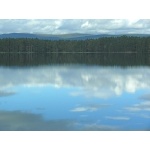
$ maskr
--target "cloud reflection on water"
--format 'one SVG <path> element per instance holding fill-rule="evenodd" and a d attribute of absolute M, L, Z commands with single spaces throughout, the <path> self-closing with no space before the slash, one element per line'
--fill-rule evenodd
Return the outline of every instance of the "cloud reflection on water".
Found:
<path fill-rule="evenodd" d="M 66 120 L 49 120 L 47 121 L 43 119 L 41 115 L 34 114 L 30 113 L 26 113 L 19 111 L 0 111 L 0 130 L 3 131 L 25 131 L 23 130 L 30 131 L 48 131 L 50 130 L 59 131 L 63 130 L 61 131 L 73 130 L 74 128 L 74 121 Z"/>
<path fill-rule="evenodd" d="M 123 121 L 121 120 L 126 121 L 130 120 L 130 118 L 129 117 L 121 116 L 114 116 L 116 117 L 112 116 L 114 117 L 110 116 L 106 116 L 105 118 L 107 119 L 118 120 Z"/>
<path fill-rule="evenodd" d="M 125 109 L 129 111 L 142 111 L 142 110 L 146 111 L 150 111 L 150 101 L 146 101 L 136 104 L 132 105 L 134 106 L 126 107 Z"/>
<path fill-rule="evenodd" d="M 8 68 L 0 67 L 0 86 L 3 91 L 10 87 L 20 86 L 20 85 L 29 87 L 36 86 L 44 86 L 49 85 L 53 86 L 57 88 L 72 87 L 81 89 L 70 93 L 72 96 L 76 96 L 80 95 L 88 97 L 96 97 L 105 99 L 114 96 L 118 96 L 125 92 L 133 93 L 139 89 L 150 88 L 150 82 L 149 78 L 150 74 L 150 69 L 147 67 L 127 68 L 123 69 L 118 67 L 109 67 L 87 66 L 45 66 L 40 67 L 18 68 Z"/>
<path fill-rule="evenodd" d="M 97 131 L 114 130 L 118 130 L 115 126 L 107 125 L 94 124 L 92 123 L 86 124 L 82 124 L 78 122 L 75 120 L 59 119 L 61 120 L 44 120 L 42 116 L 39 114 L 35 114 L 18 111 L 0 111 L 0 131 L 69 131 L 78 130 L 76 131 L 83 130 L 81 131 L 85 130 L 92 131 L 92 130 Z"/>
<path fill-rule="evenodd" d="M 8 91 L 0 91 L 0 97 L 10 96 L 16 94 L 16 92 Z"/>
<path fill-rule="evenodd" d="M 42 106 L 39 102 L 39 105 L 35 107 L 36 112 L 41 113 L 41 115 L 31 113 L 27 113 L 20 111 L 0 111 L 0 130 L 46 130 L 44 131 L 53 130 L 65 130 L 63 131 L 72 130 L 118 130 L 126 130 L 126 128 L 121 128 L 120 124 L 128 125 L 130 121 L 133 126 L 132 121 L 136 120 L 136 115 L 141 118 L 147 120 L 149 119 L 150 103 L 150 98 L 149 94 L 144 94 L 140 96 L 138 92 L 138 100 L 134 101 L 136 99 L 133 95 L 133 100 L 131 103 L 127 100 L 126 103 L 121 103 L 116 101 L 115 96 L 120 96 L 119 100 L 122 99 L 121 95 L 127 92 L 133 94 L 143 89 L 150 89 L 150 82 L 149 78 L 150 74 L 150 68 L 146 67 L 127 68 L 111 67 L 89 66 L 73 66 L 51 66 L 29 67 L 14 67 L 0 67 L 0 97 L 13 95 L 16 93 L 12 91 L 17 87 L 24 86 L 28 88 L 33 87 L 43 87 L 48 86 L 47 90 L 55 88 L 63 88 L 72 96 L 83 96 L 87 98 L 98 98 L 111 100 L 106 103 L 102 103 L 100 100 L 96 101 L 83 101 L 86 99 L 74 98 L 78 101 L 79 105 L 75 105 L 76 101 L 66 102 L 68 103 L 58 102 L 55 106 L 55 110 L 59 109 L 53 113 L 53 117 L 57 116 L 57 121 L 49 117 L 46 121 L 43 114 L 48 110 L 51 112 L 50 107 Z M 14 110 L 18 110 L 22 110 L 23 100 L 17 109 L 14 102 Z M 63 105 L 65 106 L 61 112 L 63 114 L 60 114 L 60 110 L 57 106 L 61 106 Z M 25 99 L 26 109 L 23 110 L 29 110 L 29 105 Z M 136 112 L 140 112 L 144 110 L 144 115 L 136 114 Z M 47 101 L 48 105 L 54 103 L 54 101 Z M 118 116 L 116 109 L 122 110 Z M 8 106 L 3 104 L 1 107 L 3 109 Z M 32 103 L 41 101 L 42 97 L 36 101 L 32 102 Z M 100 125 L 98 122 L 97 124 L 97 119 L 101 119 Z M 66 115 L 70 116 L 71 120 L 67 119 Z M 143 129 L 140 125 L 136 128 Z M 135 116 L 129 113 L 135 113 Z M 43 93 L 44 89 L 40 89 Z M 88 120 L 85 124 L 84 120 Z M 91 116 L 96 118 L 91 119 Z M 107 109 L 105 108 L 111 106 L 111 107 Z M 129 115 L 124 114 L 128 112 Z M 34 95 L 36 93 L 30 93 Z M 55 98 L 57 99 L 57 93 Z M 127 94 L 122 96 L 128 96 Z M 65 108 L 66 106 L 67 112 L 66 112 Z M 76 117 L 79 120 L 75 120 Z M 35 104 L 33 104 L 33 109 Z M 65 111 L 64 115 L 63 111 Z M 48 87 L 51 86 L 52 88 Z"/>
<path fill-rule="evenodd" d="M 91 105 L 85 106 L 76 107 L 70 110 L 72 112 L 83 112 L 87 111 L 91 112 L 96 111 L 99 109 L 105 108 L 111 106 L 107 104 L 100 104 L 102 105 L 98 104 L 92 105 L 94 104 Z"/>

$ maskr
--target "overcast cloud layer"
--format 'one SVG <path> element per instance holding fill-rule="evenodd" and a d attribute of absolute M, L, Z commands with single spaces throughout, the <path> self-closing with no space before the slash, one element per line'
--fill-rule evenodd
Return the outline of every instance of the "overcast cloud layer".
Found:
<path fill-rule="evenodd" d="M 150 34 L 150 19 L 140 20 L 128 20 L 122 19 L 124 20 L 108 19 L 88 19 L 90 20 L 82 19 L 84 20 L 78 19 L 59 19 L 61 20 L 55 19 L 57 20 L 49 19 L 50 20 L 43 19 L 33 20 L 29 20 L 23 19 L 25 20 L 19 19 L 1 19 L 0 22 L 0 34 L 9 33 L 34 33 L 53 34 L 59 34 L 78 33 L 101 34 L 131 34 L 129 33 L 138 34 Z"/>

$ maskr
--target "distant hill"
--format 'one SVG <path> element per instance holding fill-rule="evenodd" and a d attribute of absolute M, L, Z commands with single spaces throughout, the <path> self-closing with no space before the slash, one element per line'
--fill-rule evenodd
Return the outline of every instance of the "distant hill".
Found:
<path fill-rule="evenodd" d="M 2 34 L 0 35 L 0 39 L 7 38 L 35 38 L 47 40 L 76 40 L 80 39 L 79 40 L 90 38 L 97 38 L 97 36 L 96 35 L 84 34 L 75 33 L 73 34 L 62 34 L 58 35 L 44 34 L 38 34 L 22 33 L 12 33 L 8 34 Z"/>
<path fill-rule="evenodd" d="M 51 36 L 46 36 L 34 34 L 26 33 L 12 33 L 8 34 L 2 34 L 0 35 L 0 39 L 7 38 L 36 38 L 40 39 L 55 40 L 59 40 L 59 37 Z"/>
<path fill-rule="evenodd" d="M 62 34 L 58 35 L 46 34 L 38 34 L 22 33 L 11 33 L 9 34 L 2 34 L 0 35 L 0 39 L 9 38 L 34 38 L 46 40 L 80 40 L 95 39 L 106 37 L 118 37 L 123 36 L 124 34 L 117 35 L 101 34 L 96 35 L 88 34 L 82 34 L 78 33 L 70 34 Z M 125 35 L 126 36 L 141 37 L 150 37 L 150 34 L 125 34 Z"/>

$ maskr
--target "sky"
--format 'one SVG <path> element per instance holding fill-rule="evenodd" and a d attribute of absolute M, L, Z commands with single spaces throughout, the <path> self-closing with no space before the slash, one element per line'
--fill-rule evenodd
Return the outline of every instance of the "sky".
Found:
<path fill-rule="evenodd" d="M 100 19 L 0 19 L 0 34 L 17 33 L 31 33 L 38 34 L 66 34 L 74 33 L 95 34 L 150 34 L 150 19 Z"/>

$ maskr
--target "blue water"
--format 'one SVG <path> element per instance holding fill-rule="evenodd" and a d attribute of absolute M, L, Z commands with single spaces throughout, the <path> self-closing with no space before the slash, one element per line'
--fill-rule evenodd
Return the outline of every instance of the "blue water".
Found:
<path fill-rule="evenodd" d="M 150 71 L 150 67 L 128 67 L 124 68 L 118 67 L 104 67 L 100 66 L 70 65 L 55 66 L 49 65 L 51 66 L 24 67 L 0 67 L 0 130 L 44 130 L 64 131 L 71 130 L 71 131 L 78 130 L 84 131 L 85 130 L 107 131 L 112 130 L 132 130 L 150 130 Z"/>

